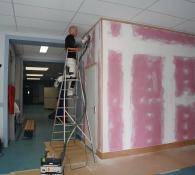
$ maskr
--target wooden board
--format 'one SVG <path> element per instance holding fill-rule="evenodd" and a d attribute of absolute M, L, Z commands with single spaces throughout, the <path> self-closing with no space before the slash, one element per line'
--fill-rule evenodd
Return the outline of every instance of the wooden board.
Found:
<path fill-rule="evenodd" d="M 33 120 L 27 120 L 24 128 L 24 137 L 33 137 L 33 136 L 35 129 L 35 121 Z"/>

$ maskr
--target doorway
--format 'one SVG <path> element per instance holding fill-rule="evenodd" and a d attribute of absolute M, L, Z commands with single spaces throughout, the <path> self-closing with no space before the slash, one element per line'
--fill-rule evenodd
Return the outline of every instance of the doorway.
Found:
<path fill-rule="evenodd" d="M 14 57 L 8 52 L 8 58 L 11 56 L 11 59 L 7 62 L 9 66 L 7 79 L 7 83 L 15 87 L 15 98 L 14 100 L 18 105 L 20 112 L 20 119 L 19 121 L 23 129 L 24 128 L 26 120 L 31 119 L 35 120 L 36 126 L 36 130 L 34 135 L 32 139 L 23 139 L 23 132 L 20 132 L 18 137 L 15 129 L 16 119 L 18 123 L 18 119 L 14 115 L 10 115 L 6 118 L 8 118 L 7 124 L 9 127 L 8 133 L 16 134 L 12 139 L 8 138 L 9 140 L 9 146 L 4 151 L 4 156 L 0 160 L 1 170 L 0 168 L 0 173 L 6 174 L 10 172 L 19 170 L 39 168 L 40 164 L 40 157 L 42 157 L 44 153 L 44 142 L 50 140 L 52 121 L 48 120 L 48 115 L 54 110 L 44 108 L 44 87 L 53 87 L 53 84 L 56 78 L 61 75 L 63 70 L 64 64 L 64 45 L 60 44 L 41 42 L 27 41 L 23 42 L 23 41 L 10 40 L 9 47 L 13 47 Z M 27 71 L 25 67 L 49 67 L 47 73 L 33 72 Z M 45 74 L 38 80 L 30 80 L 28 74 Z M 40 45 L 49 45 L 48 53 L 40 54 Z M 13 79 L 12 83 L 8 80 Z M 17 159 L 19 155 L 20 159 Z M 9 159 L 9 165 L 7 162 Z M 7 93 L 7 90 L 4 92 Z M 28 156 L 28 159 L 25 157 Z"/>

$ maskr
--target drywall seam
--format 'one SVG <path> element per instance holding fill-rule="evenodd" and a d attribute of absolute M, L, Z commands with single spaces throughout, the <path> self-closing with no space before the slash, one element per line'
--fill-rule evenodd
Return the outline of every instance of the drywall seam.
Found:
<path fill-rule="evenodd" d="M 175 140 L 175 100 L 175 82 L 174 77 L 175 67 L 173 63 L 173 56 L 171 55 L 166 55 L 164 61 L 163 78 L 162 85 L 163 83 L 164 92 L 163 96 L 164 102 L 164 130 L 163 143 L 167 143 L 174 142 Z"/>

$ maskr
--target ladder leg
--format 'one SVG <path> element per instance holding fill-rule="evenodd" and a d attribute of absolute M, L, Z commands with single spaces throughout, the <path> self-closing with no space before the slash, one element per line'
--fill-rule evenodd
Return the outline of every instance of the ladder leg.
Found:
<path fill-rule="evenodd" d="M 68 59 L 66 56 L 62 81 L 60 88 L 56 110 L 54 122 L 52 133 L 52 139 L 54 139 L 56 135 L 61 134 L 61 139 L 58 140 L 63 140 L 64 144 L 64 149 L 62 155 L 62 159 L 64 162 L 65 153 L 66 155 L 66 150 L 71 139 L 76 140 L 77 138 L 77 134 L 81 134 L 82 141 L 83 141 L 85 145 L 86 161 L 86 166 L 88 161 L 87 156 L 87 148 L 88 146 L 90 150 L 93 155 L 93 159 L 96 163 L 94 147 L 92 138 L 90 125 L 88 116 L 86 111 L 86 107 L 87 103 L 86 100 L 86 96 L 82 82 L 81 71 L 78 64 L 74 65 L 72 70 L 70 70 L 70 66 L 67 65 L 68 61 L 66 60 Z M 77 101 L 77 96 L 80 96 L 80 100 L 82 100 L 82 103 L 84 107 L 83 109 L 81 118 L 78 118 L 77 113 L 77 105 L 78 99 Z M 76 99 L 72 98 L 68 96 L 68 92 L 71 88 L 74 89 L 75 95 L 76 95 Z M 62 115 L 64 116 L 58 116 L 58 110 L 63 110 Z M 74 74 L 69 74 L 74 68 Z M 80 89 L 81 94 L 77 94 Z M 59 127 L 61 127 L 61 131 L 58 131 Z M 68 123 L 66 123 L 66 118 L 67 116 Z M 84 128 L 86 128 L 86 133 L 84 129 Z M 73 60 L 72 62 L 70 64 L 73 64 Z M 66 134 L 69 133 L 69 135 Z M 87 125 L 86 127 L 84 126 Z"/>
<path fill-rule="evenodd" d="M 94 145 L 93 142 L 91 134 L 91 128 L 89 124 L 88 115 L 86 114 L 87 125 L 89 134 L 90 142 L 91 147 L 93 155 L 94 163 L 96 162 L 95 155 Z"/>
<path fill-rule="evenodd" d="M 87 121 L 87 131 L 89 132 L 89 136 L 88 141 L 89 139 L 89 143 L 91 146 L 92 151 L 94 162 L 95 163 L 96 162 L 95 155 L 94 147 L 92 138 L 90 124 L 88 118 L 87 111 L 85 111 L 85 117 Z M 81 77 L 80 70 L 78 74 L 80 81 L 81 89 L 83 101 L 83 104 L 86 106 L 87 105 L 85 100 L 85 96 L 82 82 Z"/>

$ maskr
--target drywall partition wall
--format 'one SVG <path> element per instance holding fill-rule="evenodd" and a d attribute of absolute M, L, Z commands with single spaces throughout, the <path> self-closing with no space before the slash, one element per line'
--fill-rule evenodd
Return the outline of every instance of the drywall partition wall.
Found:
<path fill-rule="evenodd" d="M 195 57 L 187 57 L 175 56 L 174 59 L 175 68 L 176 90 L 176 99 L 179 99 L 175 102 L 179 101 L 179 102 L 176 107 L 176 139 L 180 141 L 181 140 L 195 139 L 195 103 L 194 99 L 195 91 Z"/>
<path fill-rule="evenodd" d="M 103 70 L 102 107 L 103 139 L 100 148 L 101 153 L 112 152 L 135 148 L 146 147 L 179 141 L 195 139 L 195 76 L 195 37 L 188 35 L 161 29 L 154 28 L 107 20 L 102 20 L 103 56 Z"/>
<path fill-rule="evenodd" d="M 99 59 L 100 59 L 101 49 L 101 40 L 102 42 L 101 35 L 101 22 L 97 22 L 99 23 L 96 23 L 94 27 L 92 28 L 91 29 L 86 35 L 89 35 L 90 37 L 90 42 L 87 50 L 85 55 L 84 56 L 84 61 L 85 67 L 87 67 L 93 64 L 98 63 Z"/>
<path fill-rule="evenodd" d="M 95 149 L 99 149 L 100 145 L 100 134 L 101 130 L 100 129 L 101 121 L 99 115 L 99 103 L 98 105 L 99 93 L 99 77 L 98 73 L 100 68 L 100 64 L 101 44 L 101 23 L 99 22 L 94 25 L 94 27 L 86 34 L 90 35 L 91 40 L 89 44 L 88 50 L 87 50 L 85 55 L 84 56 L 84 65 L 85 69 L 84 70 L 85 74 L 86 88 L 85 86 L 86 91 L 87 103 L 87 112 L 89 117 L 89 121 L 92 133 L 93 141 Z"/>

